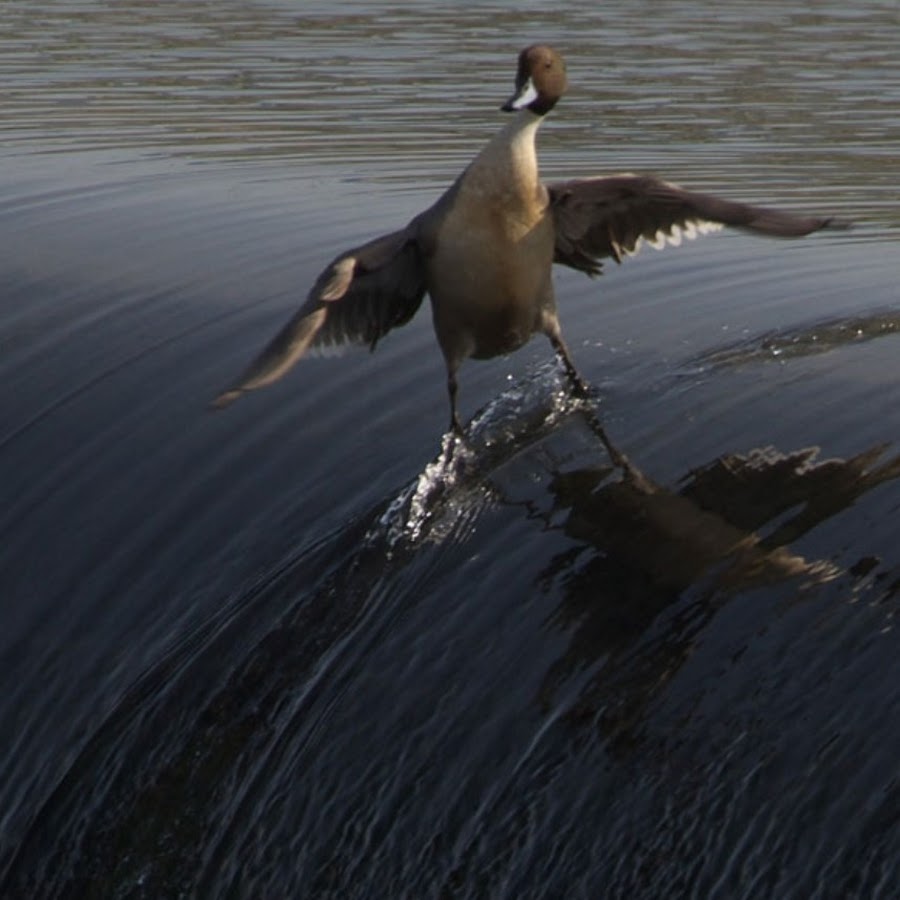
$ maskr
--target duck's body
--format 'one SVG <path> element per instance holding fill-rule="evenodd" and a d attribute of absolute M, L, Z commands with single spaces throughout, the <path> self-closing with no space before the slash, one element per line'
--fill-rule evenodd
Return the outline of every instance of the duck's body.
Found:
<path fill-rule="evenodd" d="M 455 373 L 465 358 L 485 359 L 515 351 L 556 318 L 551 272 L 554 248 L 554 229 L 547 190 L 539 180 L 534 139 L 541 118 L 525 109 L 489 143 L 437 205 L 435 239 L 425 258 L 426 285 L 431 298 L 435 331 L 447 365 L 452 427 L 461 430 L 455 414 Z"/>
<path fill-rule="evenodd" d="M 535 146 L 536 130 L 566 88 L 565 67 L 559 55 L 546 46 L 532 46 L 520 53 L 515 96 L 502 108 L 515 116 L 484 148 L 439 201 L 397 231 L 338 256 L 317 279 L 304 304 L 235 384 L 214 402 L 223 407 L 243 393 L 276 380 L 313 346 L 351 342 L 374 344 L 390 330 L 410 320 L 427 291 L 431 298 L 435 331 L 447 365 L 452 429 L 462 431 L 456 408 L 456 373 L 464 358 L 485 359 L 517 350 L 537 332 L 548 336 L 575 388 L 584 388 L 561 336 L 551 276 L 554 261 L 594 275 L 600 272 L 602 257 L 612 257 L 618 262 L 637 251 L 643 238 L 659 246 L 727 224 L 777 236 L 800 236 L 830 224 L 830 219 L 800 217 L 692 193 L 654 178 L 626 175 L 572 181 L 547 187 L 540 181 Z"/>

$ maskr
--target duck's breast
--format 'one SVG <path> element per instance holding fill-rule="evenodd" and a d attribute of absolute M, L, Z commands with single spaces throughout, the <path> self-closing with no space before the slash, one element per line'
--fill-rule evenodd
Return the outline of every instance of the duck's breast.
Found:
<path fill-rule="evenodd" d="M 469 191 L 459 191 L 435 231 L 433 252 L 428 260 L 427 279 L 433 305 L 436 330 L 443 349 L 460 358 L 467 356 L 488 357 L 512 351 L 526 342 L 539 326 L 542 308 L 552 301 L 551 273 L 554 239 L 552 218 L 540 193 L 535 192 L 534 201 L 524 204 L 517 198 L 498 198 L 496 194 L 479 196 L 468 184 Z"/>

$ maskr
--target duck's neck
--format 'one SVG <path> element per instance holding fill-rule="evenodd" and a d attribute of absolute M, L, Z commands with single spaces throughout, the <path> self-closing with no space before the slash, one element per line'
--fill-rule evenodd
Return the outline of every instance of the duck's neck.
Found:
<path fill-rule="evenodd" d="M 544 118 L 526 109 L 517 112 L 509 123 L 483 148 L 470 167 L 470 173 L 480 189 L 494 193 L 512 193 L 530 197 L 539 189 L 539 175 L 535 142 L 537 132 Z"/>

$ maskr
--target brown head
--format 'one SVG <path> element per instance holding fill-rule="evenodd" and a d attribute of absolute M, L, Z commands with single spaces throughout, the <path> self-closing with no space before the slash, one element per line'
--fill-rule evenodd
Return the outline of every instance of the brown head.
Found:
<path fill-rule="evenodd" d="M 500 108 L 504 111 L 510 112 L 522 109 L 528 109 L 538 115 L 544 115 L 550 111 L 568 87 L 565 65 L 560 55 L 547 45 L 533 45 L 522 50 L 519 56 L 514 95 Z"/>

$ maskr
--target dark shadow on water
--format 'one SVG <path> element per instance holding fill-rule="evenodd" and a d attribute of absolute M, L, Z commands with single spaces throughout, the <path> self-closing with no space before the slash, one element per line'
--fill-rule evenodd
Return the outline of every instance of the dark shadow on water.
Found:
<path fill-rule="evenodd" d="M 493 506 L 545 519 L 548 532 L 567 538 L 568 549 L 553 554 L 536 583 L 540 592 L 555 586 L 562 597 L 545 628 L 571 634 L 567 651 L 547 670 L 535 707 L 547 707 L 576 671 L 595 668 L 564 717 L 570 723 L 596 722 L 610 751 L 626 752 L 646 709 L 689 655 L 694 640 L 724 602 L 744 590 L 788 582 L 807 589 L 845 575 L 829 560 L 804 560 L 788 544 L 845 508 L 874 487 L 900 475 L 900 456 L 882 461 L 885 448 L 876 446 L 850 459 L 817 462 L 815 448 L 786 453 L 770 448 L 726 455 L 688 473 L 677 490 L 657 484 L 613 446 L 588 406 L 553 397 L 539 404 L 547 384 L 541 379 L 535 391 L 508 397 L 476 417 L 467 446 L 448 460 L 446 450 L 411 484 L 346 527 L 263 577 L 254 593 L 233 599 L 217 619 L 187 638 L 140 681 L 91 739 L 38 812 L 5 874 L 3 897 L 97 897 L 207 895 L 223 883 L 242 884 L 233 849 L 254 825 L 250 811 L 270 767 L 277 766 L 285 729 L 295 729 L 290 746 L 302 747 L 312 740 L 361 654 L 390 630 L 399 610 L 417 604 L 429 574 L 447 564 L 447 553 L 469 541 L 475 522 Z M 542 445 L 568 424 L 593 437 L 598 465 L 565 470 Z M 538 486 L 527 503 L 509 501 L 502 472 L 525 456 L 530 468 L 544 467 L 550 492 Z M 663 628 L 658 623 L 668 610 L 675 611 Z"/>
<path fill-rule="evenodd" d="M 598 669 L 568 714 L 575 721 L 596 718 L 608 739 L 626 746 L 647 705 L 676 673 L 691 651 L 695 639 L 723 602 L 741 592 L 792 582 L 799 593 L 846 574 L 828 560 L 807 560 L 791 551 L 789 544 L 856 502 L 866 492 L 900 475 L 900 455 L 883 460 L 887 448 L 881 445 L 847 460 L 833 459 L 817 462 L 818 447 L 783 454 L 772 447 L 725 455 L 687 474 L 677 492 L 655 483 L 632 465 L 558 473 L 552 484 L 556 510 L 565 512 L 563 528 L 578 544 L 552 560 L 544 574 L 544 584 L 563 584 L 564 598 L 552 616 L 552 625 L 573 633 L 568 650 L 546 676 L 540 696 L 548 704 L 556 691 L 573 673 L 599 663 Z M 667 608 L 686 597 L 673 621 L 635 652 L 650 627 Z M 849 575 L 867 575 L 880 561 L 873 557 L 862 557 Z"/>

